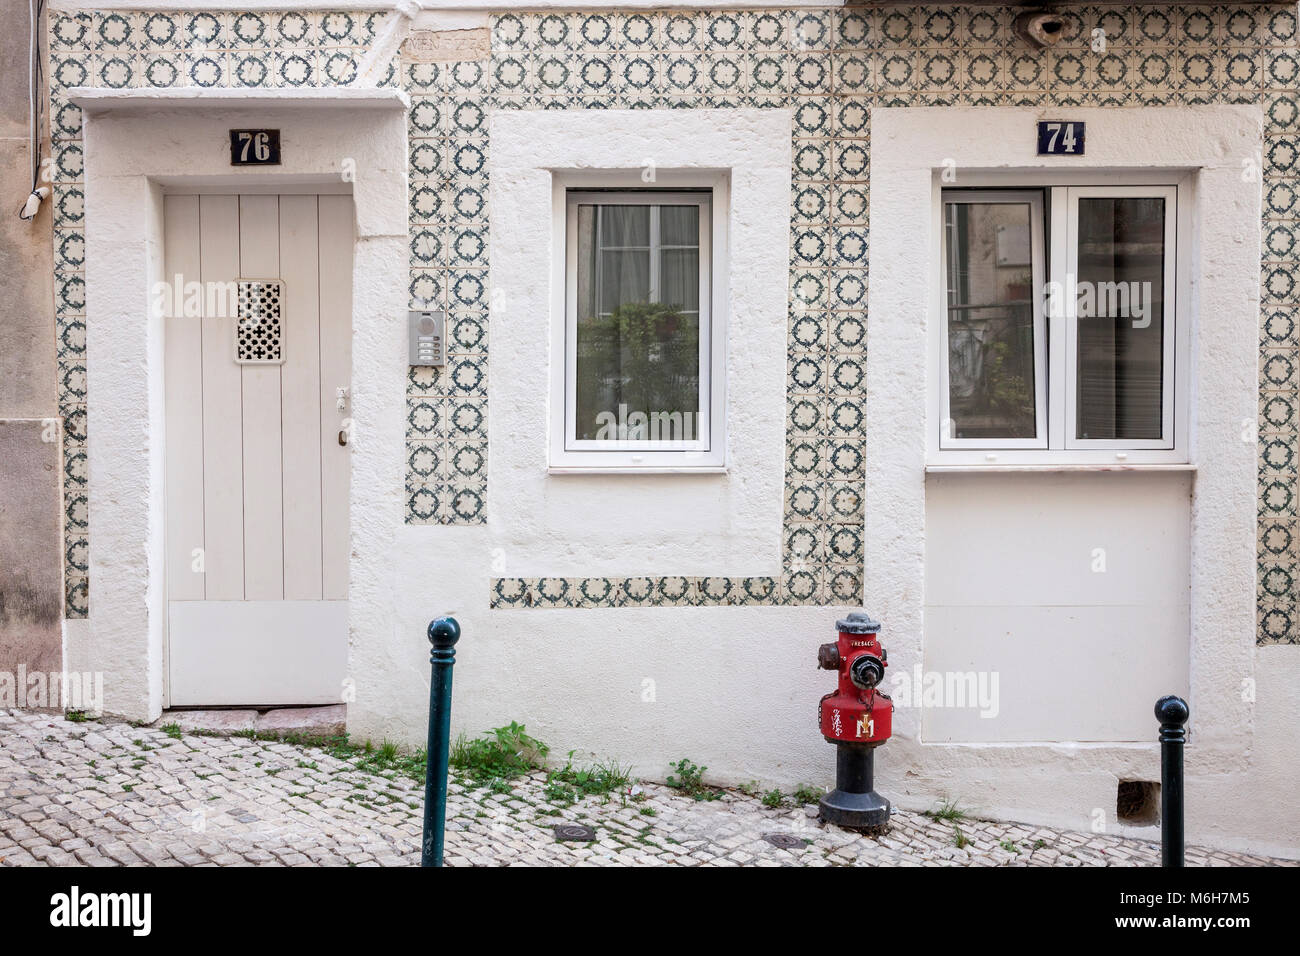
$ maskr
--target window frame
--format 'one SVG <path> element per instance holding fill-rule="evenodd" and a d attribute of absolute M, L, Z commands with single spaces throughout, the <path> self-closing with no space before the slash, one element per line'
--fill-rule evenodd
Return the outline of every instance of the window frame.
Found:
<path fill-rule="evenodd" d="M 724 175 L 665 175 L 661 170 L 651 188 L 618 174 L 577 178 L 555 177 L 555 267 L 553 297 L 555 308 L 551 372 L 551 402 L 548 470 L 553 473 L 709 473 L 726 471 L 726 235 L 727 183 Z M 700 394 L 697 436 L 688 441 L 601 441 L 573 439 L 576 408 L 577 310 L 577 206 L 594 202 L 605 205 L 692 204 L 700 207 L 700 251 L 699 342 Z"/>
<path fill-rule="evenodd" d="M 1176 186 L 1085 185 L 1064 187 L 1066 210 L 1065 276 L 1078 276 L 1078 256 L 1079 200 L 1086 198 L 1161 198 L 1165 202 L 1162 310 L 1161 437 L 1157 439 L 1082 439 L 1077 437 L 1078 410 L 1078 337 L 1077 296 L 1063 296 L 1065 311 L 1065 397 L 1064 448 L 1069 449 L 1105 449 L 1128 450 L 1172 449 L 1174 445 L 1174 395 L 1179 376 L 1176 360 L 1177 312 L 1177 241 L 1178 209 Z"/>
<path fill-rule="evenodd" d="M 1192 313 L 1191 279 L 1197 226 L 1191 214 L 1197 198 L 1195 170 L 1086 170 L 1063 168 L 1039 170 L 992 170 L 963 173 L 955 185 L 942 169 L 933 171 L 931 221 L 933 247 L 928 372 L 926 470 L 941 471 L 1173 468 L 1190 468 L 1189 424 L 1192 375 L 1191 339 Z M 1091 195 L 1163 196 L 1168 201 L 1165 294 L 1173 305 L 1165 310 L 1165 320 L 1164 434 L 1157 447 L 1139 447 L 1141 440 L 1065 440 L 1074 423 L 1067 420 L 1066 349 L 1050 347 L 1066 341 L 1067 319 L 1045 306 L 1048 335 L 1048 448 L 1014 448 L 990 441 L 976 447 L 955 447 L 941 441 L 946 413 L 946 263 L 944 203 L 945 191 L 1042 191 L 1046 206 L 1046 255 L 1048 280 L 1063 280 L 1067 269 L 1069 191 L 1086 188 Z"/>
<path fill-rule="evenodd" d="M 1046 313 L 1042 297 L 1034 291 L 1041 289 L 1046 278 L 1044 223 L 1044 198 L 1041 189 L 1002 189 L 994 190 L 974 189 L 970 190 L 947 190 L 942 200 L 940 260 L 944 276 L 944 287 L 941 291 L 943 308 L 940 320 L 940 386 L 941 392 L 940 447 L 947 449 L 985 449 L 990 448 L 1047 449 L 1049 445 L 1046 342 L 1047 338 Z M 948 425 L 952 422 L 950 386 L 949 352 L 948 237 L 946 207 L 949 203 L 1018 205 L 1027 203 L 1030 207 L 1031 281 L 1031 305 L 1033 312 L 1035 421 L 1035 438 L 967 439 L 954 437 Z"/>

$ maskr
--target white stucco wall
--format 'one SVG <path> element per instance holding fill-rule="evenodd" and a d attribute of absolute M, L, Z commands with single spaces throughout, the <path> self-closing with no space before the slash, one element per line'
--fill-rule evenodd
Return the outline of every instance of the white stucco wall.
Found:
<path fill-rule="evenodd" d="M 592 114 L 601 135 L 565 132 L 530 141 L 540 127 L 492 128 L 493 281 L 505 289 L 504 311 L 492 318 L 490 521 L 480 528 L 404 525 L 406 370 L 406 148 L 400 112 L 280 111 L 262 104 L 257 124 L 293 129 L 299 146 L 283 173 L 309 182 L 336 175 L 342 156 L 357 157 L 358 242 L 354 284 L 354 422 L 350 730 L 358 737 L 420 744 L 426 729 L 428 620 L 448 612 L 462 620 L 453 727 L 473 733 L 515 718 L 556 747 L 618 758 L 646 777 L 660 777 L 681 756 L 708 764 L 714 780 L 779 785 L 830 781 L 834 752 L 816 734 L 813 703 L 832 686 L 814 654 L 846 607 L 706 607 L 488 611 L 489 580 L 512 574 L 672 573 L 771 574 L 778 570 L 790 159 L 788 116 L 719 116 L 709 132 L 683 125 L 669 165 L 756 171 L 753 192 L 734 191 L 733 224 L 755 230 L 730 320 L 747 334 L 728 345 L 733 372 L 759 383 L 731 423 L 738 465 L 725 476 L 585 477 L 547 475 L 539 413 L 545 396 L 548 242 L 536 232 L 551 201 L 550 169 L 640 167 L 636 126 L 608 138 L 626 151 L 598 156 L 611 114 Z M 1254 647 L 1254 445 L 1240 441 L 1241 422 L 1255 418 L 1260 186 L 1242 181 L 1240 157 L 1258 152 L 1260 114 L 1253 106 L 1204 110 L 1108 110 L 1090 131 L 1088 163 L 1103 167 L 1164 165 L 1197 171 L 1198 241 L 1196 366 L 1190 672 L 1195 746 L 1188 751 L 1190 826 L 1205 841 L 1295 853 L 1300 834 L 1287 800 L 1300 762 L 1295 735 L 1300 657 L 1294 647 Z M 68 668 L 106 671 L 107 710 L 139 718 L 155 717 L 163 701 L 161 553 L 160 342 L 155 328 L 138 320 L 157 260 L 159 173 L 231 183 L 220 143 L 230 125 L 249 125 L 248 104 L 225 103 L 223 113 L 103 108 L 86 123 L 90 415 L 92 617 L 67 623 Z M 932 111 L 884 110 L 873 118 L 866 607 L 887 622 L 882 636 L 895 672 L 923 662 L 925 646 L 925 339 L 930 241 L 927 216 L 935 169 L 955 153 L 963 168 L 1037 167 L 1021 129 L 1036 116 L 1028 110 L 952 110 L 939 128 Z M 943 793 L 982 813 L 1086 828 L 1094 808 L 1113 808 L 1117 779 L 1153 779 L 1154 744 L 924 744 L 918 712 L 900 708 L 893 741 L 878 756 L 878 787 L 900 806 L 923 809 Z M 710 522 L 708 535 L 691 536 L 687 522 L 663 535 L 665 513 Z M 1094 684 L 1101 701 L 1110 690 L 1102 670 L 1069 678 Z M 587 509 L 595 481 L 610 512 Z M 1277 794 L 1241 810 L 1240 793 Z M 1241 681 L 1255 681 L 1255 699 L 1243 698 Z"/>
<path fill-rule="evenodd" d="M 926 438 L 932 423 L 925 389 L 914 387 L 927 376 L 927 328 L 935 319 L 931 284 L 938 247 L 931 223 L 938 175 L 955 162 L 958 187 L 964 174 L 1057 169 L 1193 171 L 1192 340 L 1189 460 L 1193 467 L 1190 539 L 1190 697 L 1193 747 L 1188 750 L 1189 829 L 1225 845 L 1252 845 L 1294 854 L 1300 835 L 1295 814 L 1241 812 L 1222 797 L 1229 779 L 1239 787 L 1277 785 L 1282 766 L 1300 766 L 1300 757 L 1283 700 L 1261 701 L 1265 688 L 1300 679 L 1300 655 L 1255 646 L 1256 527 L 1253 488 L 1256 451 L 1248 425 L 1256 419 L 1260 186 L 1257 177 L 1242 175 L 1243 161 L 1259 154 L 1263 115 L 1257 106 L 1070 110 L 1070 118 L 1089 123 L 1087 154 L 1080 158 L 1036 157 L 1032 124 L 1049 116 L 1030 109 L 954 109 L 937 125 L 931 110 L 875 109 L 872 114 L 872 278 L 868 335 L 867 530 L 866 604 L 887 623 L 891 663 L 910 669 L 924 658 L 927 631 L 925 581 L 928 548 Z M 925 744 L 918 738 L 919 714 L 905 711 L 895 721 L 895 752 L 920 792 L 954 792 L 999 815 L 1014 815 L 1016 804 L 1035 807 L 1028 815 L 1086 826 L 1090 808 L 1102 808 L 1111 824 L 1116 779 L 1158 780 L 1155 744 Z M 1101 707 L 1115 690 L 1104 657 L 1092 665 L 1039 676 L 1094 687 Z"/>
<path fill-rule="evenodd" d="M 648 775 L 661 774 L 674 747 L 705 753 L 709 727 L 739 719 L 757 726 L 769 718 L 772 702 L 755 698 L 740 714 L 710 698 L 709 634 L 724 635 L 716 650 L 735 662 L 748 643 L 739 619 L 781 612 L 737 608 L 613 609 L 574 612 L 488 611 L 489 581 L 499 575 L 774 575 L 780 574 L 790 183 L 790 113 L 786 110 L 499 112 L 491 118 L 490 173 L 493 294 L 488 523 L 485 529 L 402 525 L 400 509 L 366 518 L 358 551 L 375 560 L 355 561 L 354 618 L 372 623 L 352 646 L 357 699 L 349 708 L 350 727 L 360 735 L 416 740 L 423 732 L 427 674 L 423 629 L 436 613 L 456 612 L 464 629 L 458 680 L 475 688 L 457 697 L 457 726 L 476 731 L 504 720 L 502 700 L 555 741 L 580 740 L 593 751 L 624 754 Z M 691 175 L 725 173 L 729 180 L 728 237 L 726 342 L 728 466 L 726 474 L 582 475 L 548 473 L 547 454 L 552 338 L 552 256 L 555 250 L 554 173 L 573 184 L 589 173 L 607 185 L 621 176 L 638 186 L 647 156 L 655 163 L 658 187 Z M 385 461 L 401 455 L 405 383 L 380 373 L 406 348 L 400 332 L 376 350 L 372 373 L 383 380 L 387 420 L 358 418 L 358 428 L 394 444 L 379 456 Z M 775 653 L 765 640 L 743 664 L 757 680 Z M 805 697 L 783 690 L 791 718 L 808 713 Z M 803 649 L 792 645 L 780 670 L 790 672 Z M 807 612 L 785 611 L 785 632 Z M 642 701 L 646 680 L 654 682 L 654 701 Z M 363 595 L 373 595 L 373 606 L 355 610 Z"/>
<path fill-rule="evenodd" d="M 71 99 L 83 108 L 86 184 L 87 368 L 88 411 L 98 426 L 88 441 L 88 468 L 96 478 L 89 495 L 90 566 L 97 577 L 91 588 L 91 618 L 64 622 L 66 668 L 104 673 L 105 710 L 135 719 L 156 719 L 165 703 L 165 583 L 163 539 L 163 319 L 150 315 L 149 290 L 162 275 L 162 194 L 167 184 L 222 189 L 275 186 L 340 188 L 344 158 L 354 159 L 355 179 L 351 184 L 357 211 L 353 306 L 354 362 L 367 351 L 370 329 L 381 325 L 404 329 L 406 266 L 406 97 L 398 91 L 73 91 Z M 281 128 L 284 164 L 271 172 L 231 172 L 228 149 L 230 127 L 252 126 Z M 370 390 L 354 380 L 353 397 L 358 414 L 372 402 Z M 366 470 L 353 480 L 353 495 L 376 496 L 382 492 L 365 484 Z M 397 476 L 382 490 L 400 503 L 400 457 Z"/>
<path fill-rule="evenodd" d="M 424 733 L 427 656 L 423 628 L 433 616 L 454 612 L 462 626 L 453 727 L 472 733 L 514 718 L 557 748 L 617 757 L 648 777 L 663 777 L 669 762 L 685 756 L 708 763 L 714 780 L 792 785 L 832 778 L 833 754 L 813 730 L 813 703 L 831 684 L 815 667 L 815 652 L 846 608 L 683 607 L 570 610 L 487 610 L 487 579 L 498 574 L 599 574 L 611 569 L 606 556 L 623 554 L 618 570 L 652 557 L 666 574 L 692 558 L 687 543 L 660 532 L 651 517 L 676 494 L 650 478 L 634 479 L 656 507 L 629 509 L 625 524 L 609 524 L 597 540 L 579 519 L 580 500 L 550 499 L 550 488 L 573 477 L 545 475 L 543 322 L 549 243 L 543 229 L 551 169 L 606 165 L 580 128 L 510 115 L 493 126 L 493 272 L 509 305 L 493 318 L 491 513 L 487 528 L 402 526 L 396 507 L 356 516 L 359 555 L 354 619 L 366 623 L 352 643 L 357 699 L 349 708 L 349 727 L 358 736 L 418 742 Z M 1252 445 L 1239 441 L 1241 423 L 1254 416 L 1259 186 L 1241 181 L 1239 157 L 1257 148 L 1261 125 L 1258 108 L 1108 111 L 1090 140 L 1088 164 L 1103 168 L 1160 165 L 1197 172 L 1196 363 L 1192 460 L 1198 473 L 1167 476 L 1174 490 L 1194 482 L 1191 565 L 1190 697 L 1197 716 L 1189 755 L 1189 825 L 1206 841 L 1295 853 L 1300 831 L 1284 809 L 1243 815 L 1223 796 L 1233 780 L 1277 787 L 1294 774 L 1293 706 L 1273 695 L 1297 675 L 1297 655 L 1254 647 L 1254 518 Z M 1021 128 L 1037 117 L 1026 110 L 953 110 L 953 125 L 935 126 L 932 111 L 888 110 L 874 116 L 867 568 L 865 606 L 883 618 L 893 673 L 924 662 L 926 342 L 932 174 L 960 143 L 959 163 L 988 169 L 1038 166 Z M 1112 832 L 1117 781 L 1159 777 L 1155 743 L 926 743 L 916 708 L 899 708 L 893 739 L 878 758 L 879 788 L 902 807 L 927 808 L 944 793 L 983 813 L 1086 828 L 1100 807 Z M 394 488 L 403 388 L 392 377 L 379 381 L 385 418 L 358 425 L 382 430 Z M 1099 708 L 1116 689 L 1100 656 L 1092 670 L 1037 674 L 1036 696 L 1053 706 L 1043 682 L 1057 678 L 1095 689 Z M 1259 706 L 1241 700 L 1241 679 L 1258 679 Z M 583 478 L 617 499 L 621 477 Z M 725 571 L 746 574 L 753 556 L 735 552 Z M 375 345 L 374 360 L 405 347 L 395 336 Z M 572 521 L 575 545 L 563 548 L 564 524 Z M 735 217 L 756 212 L 738 199 Z M 640 154 L 609 165 L 639 166 Z M 535 507 L 551 500 L 568 510 Z"/>

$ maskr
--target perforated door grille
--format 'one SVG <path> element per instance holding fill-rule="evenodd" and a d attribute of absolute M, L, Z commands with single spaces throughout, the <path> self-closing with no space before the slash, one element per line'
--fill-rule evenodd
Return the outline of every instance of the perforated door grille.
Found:
<path fill-rule="evenodd" d="M 238 280 L 238 319 L 236 327 L 236 362 L 242 364 L 279 364 L 284 361 L 282 312 L 283 292 L 282 280 Z"/>

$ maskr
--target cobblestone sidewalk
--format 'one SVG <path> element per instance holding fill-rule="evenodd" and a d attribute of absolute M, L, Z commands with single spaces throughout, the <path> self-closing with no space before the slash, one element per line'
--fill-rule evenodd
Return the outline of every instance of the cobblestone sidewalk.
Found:
<path fill-rule="evenodd" d="M 0 865 L 251 865 L 418 865 L 423 785 L 400 772 L 377 773 L 321 749 L 260 740 L 190 735 L 110 721 L 70 722 L 58 715 L 0 710 Z M 548 799 L 544 773 L 517 779 L 509 793 L 452 785 L 448 821 L 448 865 L 666 865 L 1155 865 L 1159 847 L 1149 842 L 971 819 L 944 822 L 916 813 L 896 812 L 887 835 L 875 839 L 816 823 L 811 806 L 769 809 L 752 797 L 729 791 L 718 800 L 698 802 L 660 785 L 640 784 L 631 799 L 587 799 L 567 806 Z M 1285 862 L 1189 847 L 1188 865 L 1255 865 Z M 554 827 L 579 823 L 595 829 L 595 842 L 559 842 Z"/>

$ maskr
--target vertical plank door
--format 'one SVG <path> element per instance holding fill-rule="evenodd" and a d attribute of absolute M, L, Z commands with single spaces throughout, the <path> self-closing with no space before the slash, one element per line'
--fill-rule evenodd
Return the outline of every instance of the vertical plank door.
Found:
<path fill-rule="evenodd" d="M 350 445 L 338 439 L 350 426 L 351 306 L 354 209 L 350 195 L 167 195 L 164 207 L 164 270 L 169 284 L 179 275 L 183 304 L 192 284 L 198 291 L 199 312 L 164 319 L 169 698 L 171 706 L 323 704 L 339 702 L 347 665 Z M 268 314 L 278 336 L 280 354 L 254 360 L 239 348 L 238 290 L 257 279 L 277 284 L 279 309 Z"/>

